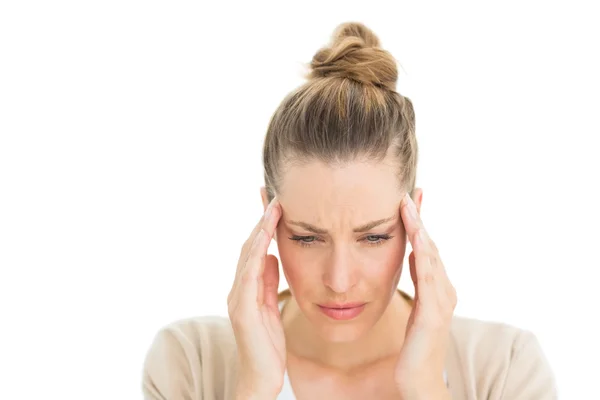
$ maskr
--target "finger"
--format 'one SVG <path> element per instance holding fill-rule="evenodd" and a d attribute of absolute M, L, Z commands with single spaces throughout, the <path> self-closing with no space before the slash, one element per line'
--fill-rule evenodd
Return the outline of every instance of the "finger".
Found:
<path fill-rule="evenodd" d="M 273 208 L 278 208 L 278 202 L 275 197 L 269 204 L 267 208 L 243 245 L 241 251 L 236 271 L 236 280 L 241 271 L 244 267 L 246 263 L 251 249 L 255 241 L 259 231 L 263 228 L 268 219 L 273 215 Z"/>
<path fill-rule="evenodd" d="M 456 291 L 449 277 L 446 269 L 443 263 L 439 257 L 438 257 L 436 261 L 438 264 L 436 268 L 439 272 L 441 276 L 440 282 L 443 283 L 441 290 L 443 290 L 445 305 L 449 305 L 453 311 L 457 303 L 457 298 Z"/>
<path fill-rule="evenodd" d="M 239 296 L 237 301 L 242 301 L 249 305 L 253 304 L 253 302 L 258 302 L 262 305 L 262 297 L 259 298 L 259 293 L 262 292 L 262 277 L 260 280 L 257 272 L 260 268 L 255 265 L 260 264 L 264 265 L 266 254 L 270 241 L 265 231 L 260 229 L 256 236 L 253 244 L 249 252 L 250 256 L 240 271 L 239 276 L 234 284 L 235 286 L 234 292 Z"/>
<path fill-rule="evenodd" d="M 244 244 L 242 248 L 242 252 L 241 256 L 245 259 L 253 243 L 256 236 L 265 223 L 266 219 L 272 214 L 272 209 L 278 206 L 278 201 L 276 197 L 274 197 L 265 210 L 265 211 L 258 222 L 253 229 L 250 235 Z"/>
<path fill-rule="evenodd" d="M 411 277 L 415 286 L 415 309 L 414 318 L 424 327 L 435 330 L 446 326 L 449 317 L 451 317 L 453 310 L 450 306 L 443 279 L 440 279 L 440 274 L 433 273 L 434 269 L 431 265 L 431 259 L 427 258 L 419 261 L 412 252 L 409 258 L 411 273 Z M 429 273 L 423 273 L 423 270 L 429 270 Z"/>
<path fill-rule="evenodd" d="M 409 256 L 409 267 L 411 279 L 415 288 L 415 292 L 416 294 L 416 289 L 418 282 L 417 277 L 416 266 L 416 262 L 414 252 L 412 250 Z"/>
<path fill-rule="evenodd" d="M 415 300 L 421 303 L 430 304 L 432 300 L 435 301 L 434 299 L 436 290 L 436 280 L 434 276 L 431 264 L 431 260 L 427 257 L 420 257 L 416 256 L 414 250 L 409 256 L 409 266 L 411 279 L 415 288 Z"/>
<path fill-rule="evenodd" d="M 279 274 L 278 260 L 276 256 L 270 254 L 266 256 L 263 276 L 262 277 L 264 298 L 264 304 L 266 305 L 275 311 L 279 311 L 278 300 Z M 260 287 L 259 288 L 259 297 L 261 296 Z M 263 304 L 260 301 L 259 304 Z"/>
<path fill-rule="evenodd" d="M 269 205 L 243 246 L 239 257 L 233 284 L 232 286 L 231 293 L 236 293 L 241 282 L 241 277 L 246 267 L 251 250 L 257 243 L 257 238 L 259 237 L 259 233 L 266 225 L 268 230 L 273 224 L 272 218 L 277 219 L 274 223 L 276 227 L 279 217 L 276 213 L 281 211 L 276 197 L 274 198 Z"/>
<path fill-rule="evenodd" d="M 401 203 L 401 210 L 400 214 L 409 240 L 413 248 L 416 252 L 415 246 L 416 248 L 417 237 L 421 231 L 425 231 L 423 224 L 418 214 L 414 201 L 411 199 L 409 194 L 407 193 L 404 197 Z M 425 250 L 423 248 L 419 250 Z"/>
<path fill-rule="evenodd" d="M 249 262 L 252 260 L 264 259 L 269 245 L 275 234 L 276 228 L 281 217 L 281 210 L 277 203 L 274 203 L 266 210 L 262 225 L 257 233 L 257 237 L 260 235 L 265 235 L 267 239 L 266 242 L 262 242 L 261 246 L 253 246 L 248 253 L 244 268 L 256 265 Z M 260 271 L 256 270 L 255 272 L 260 272 L 262 275 L 262 268 Z"/>
<path fill-rule="evenodd" d="M 242 278 L 241 281 L 251 287 L 248 291 L 248 301 L 257 301 L 262 294 L 264 287 L 262 287 L 266 256 L 270 243 L 273 238 L 277 224 L 281 216 L 281 212 L 279 207 L 272 207 L 270 212 L 265 213 L 265 219 L 262 227 L 257 234 L 255 241 L 248 255 L 248 258 L 240 273 Z M 261 297 L 260 305 L 265 299 Z M 257 286 L 261 284 L 260 290 Z"/>
<path fill-rule="evenodd" d="M 416 210 L 416 206 L 407 193 L 401 204 L 401 214 L 407 234 L 413 248 L 409 258 L 409 263 L 411 278 L 415 287 L 415 300 L 424 305 L 443 309 L 454 308 L 456 301 L 455 289 L 450 282 L 446 271 L 440 257 L 438 248 L 428 234 Z"/>
<path fill-rule="evenodd" d="M 419 270 L 421 277 L 417 277 L 417 262 L 413 251 L 409 257 L 409 263 L 411 263 L 411 277 L 415 286 L 415 292 L 418 293 L 420 304 L 425 306 L 425 308 L 434 312 L 441 317 L 432 319 L 436 324 L 443 323 L 446 317 L 451 317 L 456 305 L 456 293 L 454 288 L 449 280 L 444 266 L 439 257 L 437 258 L 429 257 L 426 263 L 418 264 Z M 427 264 L 429 264 L 429 274 L 422 269 L 427 269 Z"/>
<path fill-rule="evenodd" d="M 440 265 L 439 260 L 439 253 L 437 247 L 433 241 L 429 236 L 417 211 L 416 206 L 408 194 L 406 194 L 402 201 L 401 208 L 401 214 L 408 238 L 415 253 L 417 265 L 421 257 L 427 257 L 431 258 L 430 263 L 432 268 L 435 269 Z"/>
<path fill-rule="evenodd" d="M 417 275 L 416 266 L 416 262 L 414 252 L 412 250 L 409 256 L 409 268 L 411 279 L 413 283 L 414 289 L 414 298 L 415 302 L 419 302 L 419 291 Z"/>

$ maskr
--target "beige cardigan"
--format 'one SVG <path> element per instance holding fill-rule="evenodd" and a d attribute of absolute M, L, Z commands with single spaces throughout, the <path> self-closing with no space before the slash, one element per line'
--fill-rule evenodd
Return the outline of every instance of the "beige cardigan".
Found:
<path fill-rule="evenodd" d="M 489 322 L 454 316 L 451 330 L 451 342 L 446 363 L 447 377 L 453 399 L 520 400 L 536 400 L 557 399 L 557 394 L 554 376 L 535 336 L 530 332 L 505 324 Z M 223 317 L 207 316 L 177 321 L 165 327 L 158 332 L 147 354 L 144 366 L 142 388 L 145 399 L 159 400 L 229 400 L 234 398 L 234 387 L 236 376 L 236 343 L 229 320 Z"/>

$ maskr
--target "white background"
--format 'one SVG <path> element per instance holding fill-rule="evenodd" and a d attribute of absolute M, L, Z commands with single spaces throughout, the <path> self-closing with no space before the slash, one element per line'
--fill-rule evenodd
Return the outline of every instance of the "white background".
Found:
<path fill-rule="evenodd" d="M 595 398 L 599 393 L 598 262 L 599 234 L 598 156 L 600 75 L 598 14 L 590 2 L 474 2 L 335 1 L 206 3 L 165 1 L 14 1 L 0 3 L 0 391 L 5 399 L 140 399 L 142 362 L 156 330 L 174 320 L 199 315 L 226 314 L 226 303 L 240 246 L 261 214 L 261 145 L 270 116 L 285 95 L 302 82 L 303 67 L 341 21 L 358 20 L 372 28 L 401 65 L 398 90 L 415 102 L 420 153 L 418 185 L 424 189 L 423 218 L 439 248 L 460 298 L 456 314 L 519 325 L 536 333 L 555 371 L 562 399 Z M 400 287 L 413 293 L 405 276 Z"/>

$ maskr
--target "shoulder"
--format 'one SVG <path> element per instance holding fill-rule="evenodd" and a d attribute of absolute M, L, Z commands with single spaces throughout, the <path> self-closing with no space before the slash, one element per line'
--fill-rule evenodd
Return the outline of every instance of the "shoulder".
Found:
<path fill-rule="evenodd" d="M 490 398 L 551 399 L 556 398 L 556 391 L 553 373 L 535 334 L 531 332 L 509 324 L 462 317 L 454 317 L 451 332 L 451 336 L 456 358 L 456 362 L 467 385 L 476 386 L 472 389 L 481 395 Z"/>
<path fill-rule="evenodd" d="M 486 350 L 492 352 L 499 351 L 504 352 L 507 347 L 512 347 L 519 338 L 530 335 L 529 332 L 512 325 L 499 322 L 495 322 L 463 317 L 455 316 L 452 321 L 451 334 L 453 339 L 460 349 L 466 350 L 467 347 L 475 348 L 476 347 L 480 350 Z"/>
<path fill-rule="evenodd" d="M 143 391 L 146 399 L 177 399 L 181 398 L 190 399 L 201 399 L 207 396 L 212 397 L 222 398 L 227 385 L 231 380 L 231 375 L 235 371 L 236 349 L 235 340 L 230 322 L 227 318 L 216 316 L 207 316 L 184 319 L 173 322 L 163 327 L 156 333 L 145 358 L 143 376 Z"/>

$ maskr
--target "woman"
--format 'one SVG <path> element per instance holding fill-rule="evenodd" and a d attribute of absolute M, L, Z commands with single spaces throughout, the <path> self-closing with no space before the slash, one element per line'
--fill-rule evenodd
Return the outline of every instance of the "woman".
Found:
<path fill-rule="evenodd" d="M 285 98 L 273 116 L 267 132 L 263 154 L 265 186 L 261 191 L 265 212 L 241 250 L 234 283 L 228 297 L 229 318 L 204 317 L 175 322 L 159 332 L 147 356 L 142 387 L 147 399 L 498 399 L 550 399 L 556 397 L 553 375 L 534 335 L 514 327 L 452 316 L 457 298 L 436 247 L 419 217 L 423 191 L 415 186 L 417 155 L 414 111 L 410 100 L 396 92 L 397 68 L 392 55 L 380 48 L 378 38 L 361 23 L 346 23 L 336 29 L 331 45 L 315 53 L 308 81 Z M 412 246 L 408 269 L 415 287 L 415 299 L 397 290 L 408 240 Z M 289 290 L 278 295 L 279 273 L 277 257 L 266 253 L 271 240 L 276 240 Z"/>

